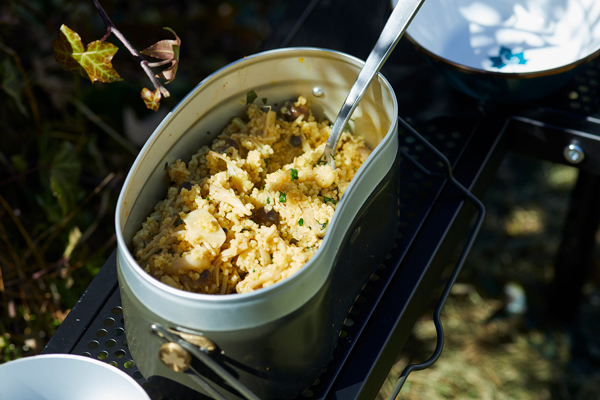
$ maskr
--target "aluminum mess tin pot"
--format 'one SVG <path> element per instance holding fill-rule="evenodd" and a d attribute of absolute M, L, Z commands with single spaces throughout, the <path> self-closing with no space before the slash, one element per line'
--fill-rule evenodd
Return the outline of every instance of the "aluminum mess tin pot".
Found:
<path fill-rule="evenodd" d="M 281 105 L 302 95 L 308 98 L 315 116 L 333 121 L 363 64 L 361 60 L 339 52 L 314 48 L 286 48 L 259 53 L 230 64 L 207 78 L 188 94 L 157 128 L 137 157 L 127 177 L 119 198 L 116 214 L 118 248 L 117 267 L 128 345 L 139 371 L 150 383 L 164 391 L 172 398 L 207 395 L 216 398 L 291 398 L 312 384 L 328 363 L 348 312 L 370 275 L 388 253 L 395 238 L 398 218 L 398 185 L 396 174 L 399 158 L 396 98 L 390 85 L 381 74 L 376 77 L 354 114 L 351 128 L 364 136 L 367 144 L 373 151 L 355 176 L 338 205 L 319 250 L 295 275 L 267 288 L 244 294 L 208 295 L 182 291 L 169 286 L 152 277 L 137 264 L 131 252 L 133 237 L 159 200 L 164 199 L 169 183 L 163 166 L 178 159 L 186 161 L 203 145 L 209 145 L 233 117 L 242 115 L 246 107 L 247 93 L 253 90 L 270 105 Z"/>

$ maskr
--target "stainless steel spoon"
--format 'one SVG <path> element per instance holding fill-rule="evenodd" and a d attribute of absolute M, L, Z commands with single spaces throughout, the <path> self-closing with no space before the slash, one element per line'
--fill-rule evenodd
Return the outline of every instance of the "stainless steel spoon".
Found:
<path fill-rule="evenodd" d="M 334 153 L 341 135 L 354 110 L 366 91 L 375 75 L 381 68 L 406 30 L 412 20 L 425 0 L 400 0 L 393 10 L 376 43 L 359 74 L 338 114 L 333 126 L 324 150 L 323 158 L 331 167 L 335 169 Z"/>

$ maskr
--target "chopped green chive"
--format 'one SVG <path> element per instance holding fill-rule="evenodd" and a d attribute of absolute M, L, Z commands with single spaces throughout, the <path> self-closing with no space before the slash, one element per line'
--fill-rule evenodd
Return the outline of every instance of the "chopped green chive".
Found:
<path fill-rule="evenodd" d="M 337 204 L 337 201 L 335 199 L 324 196 L 323 197 L 325 203 L 331 202 L 333 204 Z"/>
<path fill-rule="evenodd" d="M 322 223 L 318 223 L 321 225 L 321 229 L 324 229 L 322 230 L 326 229 L 328 222 L 328 220 L 325 221 L 325 222 L 321 224 Z"/>
<path fill-rule="evenodd" d="M 279 202 L 281 203 L 285 203 L 286 201 L 286 195 L 285 193 L 280 191 L 279 194 Z"/>
<path fill-rule="evenodd" d="M 247 92 L 246 104 L 250 104 L 254 102 L 254 100 L 258 97 L 255 91 L 254 90 L 250 90 L 252 91 Z"/>
<path fill-rule="evenodd" d="M 269 204 L 270 204 L 270 197 L 268 197 L 266 203 Z"/>
<path fill-rule="evenodd" d="M 297 223 L 299 226 L 303 226 L 304 223 L 303 218 L 300 218 Z"/>
<path fill-rule="evenodd" d="M 298 180 L 298 170 L 293 168 L 289 170 L 291 174 L 291 181 Z"/>

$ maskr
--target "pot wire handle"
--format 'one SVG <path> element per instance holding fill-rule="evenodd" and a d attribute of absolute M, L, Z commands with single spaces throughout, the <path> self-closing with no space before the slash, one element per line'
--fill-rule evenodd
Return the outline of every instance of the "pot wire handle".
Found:
<path fill-rule="evenodd" d="M 436 148 L 424 138 L 411 126 L 399 117 L 398 119 L 400 124 L 409 132 L 438 157 L 445 168 L 445 174 L 430 171 L 413 158 L 406 151 L 400 150 L 405 157 L 422 172 L 430 176 L 441 178 L 446 178 L 464 194 L 468 200 L 474 203 L 478 210 L 478 215 L 476 221 L 465 246 L 462 251 L 453 271 L 448 280 L 433 315 L 433 320 L 436 330 L 437 338 L 435 350 L 429 359 L 424 362 L 417 364 L 410 364 L 403 370 L 390 395 L 388 400 L 395 400 L 411 372 L 417 370 L 422 370 L 430 367 L 437 361 L 441 354 L 444 342 L 444 336 L 443 327 L 440 318 L 441 311 L 446 300 L 461 270 L 467 256 L 481 227 L 485 213 L 485 208 L 482 202 L 458 181 L 453 175 L 452 166 L 446 157 Z"/>
<path fill-rule="evenodd" d="M 150 328 L 153 333 L 165 341 L 170 342 L 177 343 L 198 359 L 219 376 L 228 384 L 242 395 L 246 400 L 261 400 L 254 393 L 230 374 L 206 353 L 194 345 L 174 334 L 159 323 L 153 323 Z M 217 400 L 227 400 L 223 396 L 206 381 L 191 365 L 190 368 L 194 373 L 193 378 Z"/>

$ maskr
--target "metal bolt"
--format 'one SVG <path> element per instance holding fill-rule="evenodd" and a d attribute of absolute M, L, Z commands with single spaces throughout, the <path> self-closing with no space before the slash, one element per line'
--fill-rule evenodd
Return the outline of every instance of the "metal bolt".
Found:
<path fill-rule="evenodd" d="M 190 367 L 191 361 L 191 356 L 181 345 L 171 342 L 162 344 L 160 348 L 158 354 L 159 358 L 165 365 L 171 369 L 176 372 L 181 372 L 185 371 Z"/>
<path fill-rule="evenodd" d="M 567 161 L 572 164 L 578 164 L 582 162 L 585 158 L 585 154 L 582 149 L 578 145 L 574 144 L 570 144 L 564 148 L 563 153 L 564 156 Z"/>
<path fill-rule="evenodd" d="M 319 87 L 315 87 L 312 89 L 312 93 L 314 97 L 320 98 L 324 96 L 324 90 Z"/>

